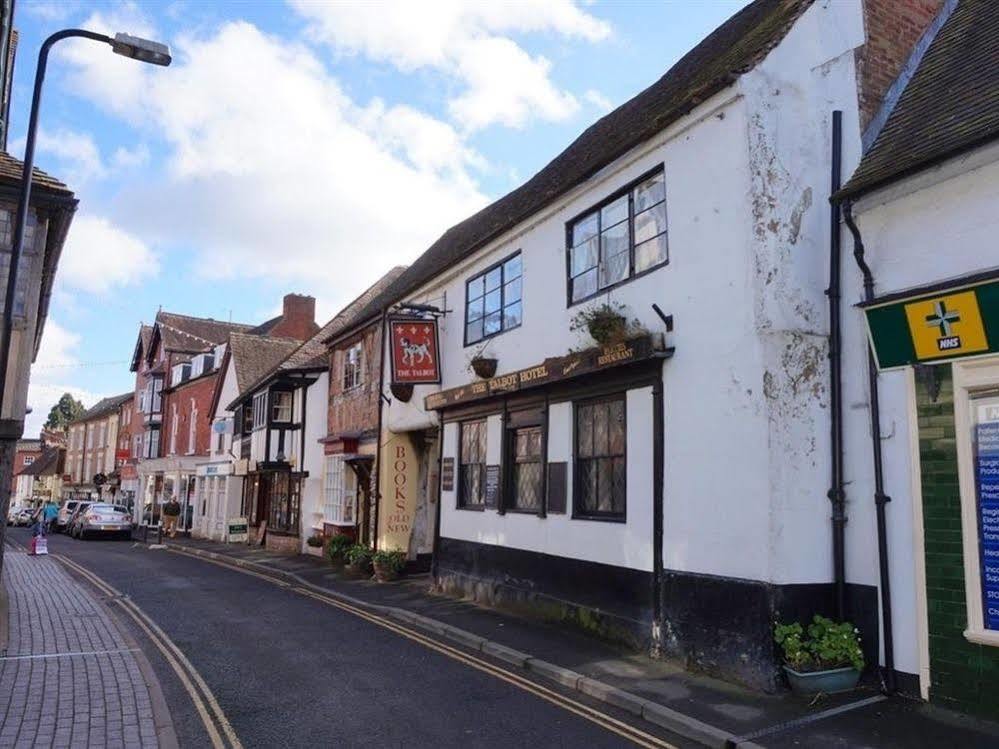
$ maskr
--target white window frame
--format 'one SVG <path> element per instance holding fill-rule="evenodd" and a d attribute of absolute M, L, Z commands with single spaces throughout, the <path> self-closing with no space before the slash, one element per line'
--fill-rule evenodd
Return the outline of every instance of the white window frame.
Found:
<path fill-rule="evenodd" d="M 963 636 L 969 641 L 977 644 L 999 647 L 999 631 L 985 628 L 982 596 L 979 527 L 974 461 L 971 437 L 972 430 L 971 405 L 974 396 L 982 392 L 999 390 L 999 362 L 994 356 L 987 359 L 953 363 L 954 402 L 957 452 L 961 510 L 961 517 L 966 597 L 967 627 Z"/>
<path fill-rule="evenodd" d="M 364 358 L 363 341 L 352 345 L 345 350 L 343 356 L 343 369 L 342 386 L 344 392 L 351 391 L 363 385 L 364 379 Z"/>
<path fill-rule="evenodd" d="M 25 455 L 23 458 L 23 465 L 28 466 L 32 465 L 36 457 L 32 455 Z"/>
<path fill-rule="evenodd" d="M 271 420 L 276 423 L 280 423 L 284 424 L 291 423 L 293 418 L 294 394 L 292 391 L 282 391 L 276 390 L 271 392 Z M 282 401 L 287 397 L 287 403 L 278 403 L 279 397 Z"/>
<path fill-rule="evenodd" d="M 176 405 L 174 402 L 171 409 L 171 432 L 169 448 L 169 455 L 175 455 L 177 451 L 177 432 L 179 424 L 179 417 Z"/>
<path fill-rule="evenodd" d="M 328 455 L 324 463 L 324 481 L 323 486 L 324 516 L 329 523 L 344 526 L 356 525 L 356 481 L 354 491 L 349 491 L 348 482 L 350 469 L 342 455 Z"/>
<path fill-rule="evenodd" d="M 252 414 L 253 420 L 253 429 L 255 430 L 266 425 L 267 413 L 267 403 L 268 393 L 266 392 L 256 394 L 253 398 Z"/>
<path fill-rule="evenodd" d="M 198 416 L 198 412 L 195 399 L 191 398 L 191 407 L 188 440 L 188 454 L 194 454 L 196 451 L 196 424 Z"/>

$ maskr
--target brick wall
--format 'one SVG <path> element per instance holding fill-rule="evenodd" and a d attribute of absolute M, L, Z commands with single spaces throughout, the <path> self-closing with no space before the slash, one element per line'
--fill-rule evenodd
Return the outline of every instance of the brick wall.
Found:
<path fill-rule="evenodd" d="M 196 418 L 195 429 L 195 450 L 193 454 L 200 455 L 209 455 L 211 446 L 211 423 L 209 417 L 212 396 L 220 370 L 216 370 L 212 374 L 191 380 L 164 394 L 163 403 L 163 425 L 161 437 L 161 454 L 166 455 L 170 454 L 170 450 L 173 425 L 173 408 L 176 403 L 178 417 L 177 426 L 176 455 L 192 454 L 189 450 L 189 430 L 192 419 Z"/>
<path fill-rule="evenodd" d="M 932 402 L 924 384 L 917 383 L 917 403 L 924 526 L 931 687 L 930 700 L 944 706 L 999 719 L 999 648 L 969 643 L 963 635 L 967 622 L 960 500 L 956 448 L 952 378 L 950 366 L 938 366 L 943 382 L 936 402 Z"/>
<path fill-rule="evenodd" d="M 330 380 L 328 418 L 328 435 L 368 431 L 376 432 L 378 423 L 378 391 L 380 372 L 380 324 L 373 324 L 358 334 L 337 344 L 330 354 Z M 343 363 L 347 350 L 359 341 L 363 341 L 363 356 L 364 376 L 362 385 L 345 392 L 343 386 Z"/>
<path fill-rule="evenodd" d="M 878 110 L 885 93 L 901 72 L 915 45 L 942 5 L 944 0 L 864 0 L 864 18 L 866 42 L 857 52 L 858 95 L 862 129 L 866 127 Z"/>
<path fill-rule="evenodd" d="M 315 297 L 296 294 L 287 294 L 283 300 L 282 318 L 271 328 L 268 334 L 277 337 L 288 337 L 303 341 L 307 340 L 318 332 L 319 327 L 315 320 Z"/>

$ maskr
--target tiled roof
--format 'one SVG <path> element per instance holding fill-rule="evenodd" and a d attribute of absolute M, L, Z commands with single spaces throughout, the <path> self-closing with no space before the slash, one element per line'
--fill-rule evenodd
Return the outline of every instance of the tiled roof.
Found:
<path fill-rule="evenodd" d="M 61 448 L 51 447 L 46 447 L 38 458 L 30 465 L 26 467 L 21 471 L 21 475 L 43 476 L 48 475 L 57 475 L 62 473 L 62 464 L 65 454 L 65 450 Z"/>
<path fill-rule="evenodd" d="M 914 173 L 999 137 L 999 5 L 992 0 L 961 0 L 934 38 L 878 135 L 848 182 L 833 198 L 838 200 L 859 195 Z"/>
<path fill-rule="evenodd" d="M 447 230 L 383 293 L 379 295 L 356 316 L 356 322 L 365 321 L 406 296 L 437 275 L 511 229 L 586 180 L 636 146 L 655 135 L 755 67 L 781 40 L 813 0 L 755 0 L 723 23 L 670 68 L 658 81 L 593 124 L 530 180 L 472 216 Z"/>
<path fill-rule="evenodd" d="M 69 423 L 77 423 L 89 421 L 104 416 L 108 415 L 119 408 L 123 404 L 134 397 L 134 391 L 130 391 L 122 394 L 105 398 L 99 401 L 82 415 Z"/>
<path fill-rule="evenodd" d="M 279 361 L 274 363 L 258 377 L 245 387 L 239 386 L 240 397 L 226 408 L 230 410 L 247 395 L 257 390 L 262 385 L 281 372 L 299 371 L 304 369 L 325 368 L 327 364 L 327 353 L 326 340 L 348 327 L 356 318 L 356 314 L 374 298 L 380 294 L 402 274 L 406 266 L 397 266 L 392 269 L 338 313 L 311 338 L 303 343 L 295 342 L 296 346 Z"/>
<path fill-rule="evenodd" d="M 6 152 L 0 151 L 0 183 L 20 185 L 22 177 L 24 165 L 23 161 L 15 158 Z M 32 190 L 39 188 L 45 191 L 63 194 L 69 197 L 73 196 L 72 191 L 61 181 L 35 167 L 32 172 Z"/>
<path fill-rule="evenodd" d="M 246 332 L 252 329 L 251 325 L 219 321 L 209 318 L 201 318 L 161 311 L 156 314 L 156 325 L 154 331 L 158 330 L 163 347 L 170 351 L 192 353 L 201 352 L 215 345 L 225 342 L 231 332 Z"/>
<path fill-rule="evenodd" d="M 244 393 L 248 387 L 257 382 L 263 375 L 274 367 L 301 343 L 297 339 L 273 337 L 240 333 L 231 333 L 229 337 L 229 346 L 230 356 L 234 364 L 237 380 L 237 387 L 240 394 Z"/>

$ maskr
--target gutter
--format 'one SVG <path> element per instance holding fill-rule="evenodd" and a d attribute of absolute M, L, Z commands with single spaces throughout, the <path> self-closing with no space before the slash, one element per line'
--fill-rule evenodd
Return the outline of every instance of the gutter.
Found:
<path fill-rule="evenodd" d="M 886 504 L 892 500 L 884 491 L 884 479 L 879 398 L 879 383 L 877 366 L 871 347 L 867 344 L 868 378 L 870 394 L 871 440 L 875 486 L 874 497 L 876 512 L 880 594 L 885 663 L 882 678 L 883 691 L 889 695 L 896 691 L 894 659 L 892 613 L 887 533 Z M 846 200 L 842 205 L 843 218 L 853 238 L 853 253 L 855 261 L 862 274 L 865 302 L 870 302 L 875 298 L 873 273 L 866 261 L 863 240 L 852 213 L 852 202 Z"/>

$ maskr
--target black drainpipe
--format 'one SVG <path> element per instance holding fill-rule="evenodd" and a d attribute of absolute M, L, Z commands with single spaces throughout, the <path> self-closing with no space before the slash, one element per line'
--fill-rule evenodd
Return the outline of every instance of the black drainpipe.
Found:
<path fill-rule="evenodd" d="M 385 368 L 385 351 L 386 341 L 385 336 L 387 313 L 387 307 L 382 310 L 380 318 L 379 349 L 379 380 L 377 396 L 378 411 L 377 422 L 376 452 L 374 464 L 373 487 L 374 505 L 372 515 L 372 546 L 373 550 L 378 550 L 379 515 L 381 495 L 380 490 L 380 470 L 382 447 L 383 406 L 386 399 L 384 392 Z"/>
<path fill-rule="evenodd" d="M 882 678 L 884 692 L 891 694 L 896 691 L 893 645 L 893 632 L 886 522 L 886 504 L 892 499 L 884 492 L 884 483 L 877 365 L 871 349 L 868 344 L 868 374 L 870 397 L 871 434 L 874 469 L 876 515 L 882 622 L 884 642 L 885 664 Z M 868 303 L 874 299 L 874 285 L 873 274 L 864 257 L 865 251 L 860 232 L 853 218 L 851 201 L 844 201 L 842 209 L 845 222 L 853 237 L 854 245 L 853 255 L 863 276 L 864 298 Z"/>
<path fill-rule="evenodd" d="M 829 335 L 831 438 L 831 480 L 827 496 L 831 503 L 833 567 L 837 618 L 841 621 L 846 620 L 845 565 L 845 529 L 846 519 L 843 471 L 844 455 L 842 393 L 842 346 L 840 302 L 841 298 L 841 267 L 840 208 L 838 203 L 831 202 L 830 240 L 830 280 L 827 292 L 829 303 L 830 331 Z M 841 187 L 842 111 L 832 111 L 832 135 L 831 194 L 835 194 Z"/>
<path fill-rule="evenodd" d="M 664 531 L 664 416 L 663 375 L 661 367 L 653 384 L 652 401 L 653 415 L 653 501 L 654 505 L 653 526 L 653 628 L 652 656 L 657 658 L 662 656 L 663 601 L 664 589 L 663 541 Z"/>
<path fill-rule="evenodd" d="M 440 532 L 442 489 L 442 473 L 444 425 L 443 411 L 438 411 L 438 430 L 437 449 L 438 453 L 437 470 L 436 504 L 434 522 L 434 531 L 432 561 L 432 584 L 436 587 L 438 578 L 438 560 L 440 544 Z"/>

